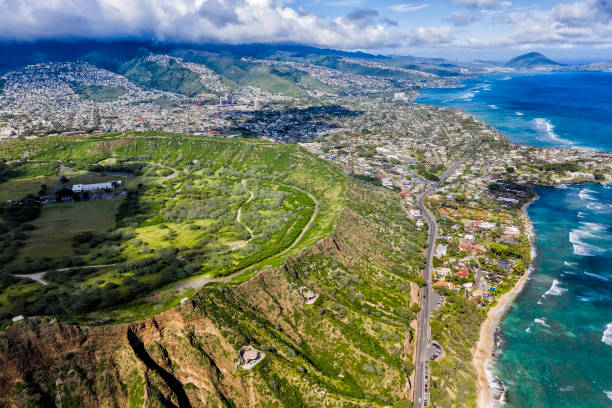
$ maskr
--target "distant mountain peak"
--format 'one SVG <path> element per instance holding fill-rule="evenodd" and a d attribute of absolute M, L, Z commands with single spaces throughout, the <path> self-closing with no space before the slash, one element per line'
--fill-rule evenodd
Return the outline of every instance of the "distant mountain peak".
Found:
<path fill-rule="evenodd" d="M 559 66 L 563 65 L 548 58 L 544 55 L 538 52 L 531 52 L 516 57 L 508 61 L 505 66 L 509 67 L 518 68 L 535 68 L 542 67 Z"/>

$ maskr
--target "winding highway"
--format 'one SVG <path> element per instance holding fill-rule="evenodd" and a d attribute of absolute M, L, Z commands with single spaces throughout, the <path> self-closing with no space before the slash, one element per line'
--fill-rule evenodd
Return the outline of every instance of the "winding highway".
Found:
<path fill-rule="evenodd" d="M 426 283 L 422 293 L 418 325 L 416 353 L 414 397 L 414 408 L 424 408 L 429 404 L 426 384 L 429 377 L 428 368 L 429 354 L 429 350 L 431 346 L 430 325 L 429 326 L 432 311 L 431 292 L 431 288 L 432 266 L 438 227 L 434 216 L 424 204 L 425 199 L 439 187 L 465 161 L 464 157 L 451 165 L 437 182 L 430 184 L 426 189 L 418 198 L 418 205 L 424 216 L 429 228 L 427 246 L 426 261 L 424 271 L 424 278 Z"/>

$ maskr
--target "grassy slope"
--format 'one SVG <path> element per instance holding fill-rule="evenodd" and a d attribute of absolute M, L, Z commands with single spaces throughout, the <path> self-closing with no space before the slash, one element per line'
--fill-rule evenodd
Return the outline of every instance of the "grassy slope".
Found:
<path fill-rule="evenodd" d="M 65 204 L 49 205 L 44 207 L 39 218 L 32 222 L 36 229 L 30 235 L 25 247 L 20 252 L 20 257 L 58 257 L 72 254 L 72 238 L 76 233 L 86 231 L 106 231 L 114 227 L 116 211 L 122 199 L 108 199 Z"/>
<path fill-rule="evenodd" d="M 158 89 L 171 92 L 175 92 L 190 95 L 207 92 L 207 90 L 202 83 L 199 75 L 181 66 L 173 60 L 167 66 L 151 62 L 144 61 L 138 58 L 125 63 L 119 68 L 118 72 L 137 84 L 145 87 Z"/>
<path fill-rule="evenodd" d="M 267 91 L 294 97 L 303 97 L 307 95 L 304 89 L 312 89 L 329 92 L 334 90 L 308 74 L 286 66 L 274 67 L 243 61 L 236 57 L 228 55 L 221 55 L 190 50 L 179 50 L 174 53 L 188 60 L 208 66 L 224 78 L 229 85 L 235 87 L 252 85 Z"/>

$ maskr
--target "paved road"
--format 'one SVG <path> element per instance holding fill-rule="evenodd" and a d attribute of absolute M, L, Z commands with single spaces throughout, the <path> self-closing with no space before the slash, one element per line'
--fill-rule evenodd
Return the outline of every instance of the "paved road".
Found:
<path fill-rule="evenodd" d="M 434 216 L 424 204 L 425 199 L 441 185 L 465 160 L 461 159 L 451 166 L 441 177 L 439 181 L 430 185 L 418 198 L 418 204 L 429 227 L 426 261 L 424 272 L 424 276 L 426 283 L 421 300 L 421 310 L 419 314 L 416 355 L 415 379 L 414 394 L 414 404 L 415 408 L 422 408 L 428 405 L 428 397 L 426 389 L 427 379 L 429 376 L 427 362 L 428 364 L 430 353 L 430 328 L 429 324 L 432 311 L 432 300 L 431 287 L 432 265 L 438 227 Z"/>

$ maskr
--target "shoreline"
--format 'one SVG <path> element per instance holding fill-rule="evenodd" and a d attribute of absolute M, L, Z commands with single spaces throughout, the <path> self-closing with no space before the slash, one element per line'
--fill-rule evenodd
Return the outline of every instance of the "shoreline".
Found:
<path fill-rule="evenodd" d="M 501 380 L 489 377 L 489 365 L 492 361 L 496 348 L 495 335 L 501 320 L 516 297 L 522 290 L 531 274 L 535 270 L 534 266 L 539 255 L 536 251 L 535 244 L 535 230 L 527 214 L 527 207 L 540 198 L 536 195 L 532 200 L 522 206 L 521 212 L 530 238 L 532 259 L 519 279 L 512 289 L 500 297 L 496 305 L 488 312 L 485 320 L 480 327 L 479 337 L 472 354 L 472 363 L 475 368 L 477 375 L 477 408 L 488 408 L 496 406 L 503 400 L 504 390 Z M 501 397 L 498 401 L 492 397 L 492 392 L 498 390 L 501 391 Z M 493 380 L 495 380 L 502 386 L 501 390 L 497 387 L 494 387 Z"/>

